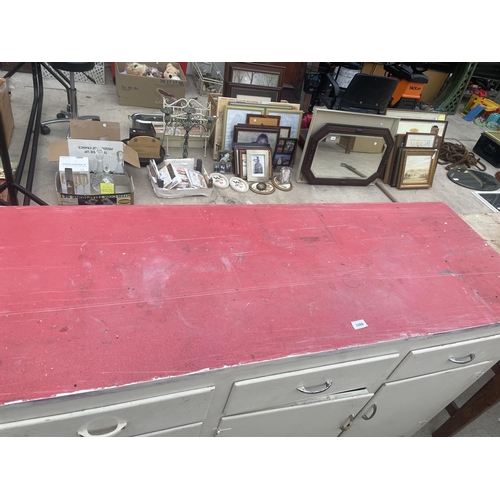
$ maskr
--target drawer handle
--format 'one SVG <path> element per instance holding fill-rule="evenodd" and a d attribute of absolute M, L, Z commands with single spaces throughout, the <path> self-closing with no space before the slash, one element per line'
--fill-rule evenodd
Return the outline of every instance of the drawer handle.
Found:
<path fill-rule="evenodd" d="M 126 421 L 119 421 L 117 424 L 116 428 L 110 432 L 106 434 L 92 434 L 86 429 L 79 429 L 78 434 L 82 437 L 111 437 L 116 435 L 120 432 L 126 427 L 127 423 Z"/>
<path fill-rule="evenodd" d="M 475 354 L 471 353 L 466 358 L 468 359 L 462 360 L 459 359 L 463 359 L 465 358 L 460 358 L 458 359 L 454 357 L 450 357 L 449 360 L 450 361 L 457 364 L 467 364 L 471 362 L 475 359 Z"/>
<path fill-rule="evenodd" d="M 345 432 L 346 431 L 352 426 L 354 418 L 354 414 L 350 414 L 348 418 L 348 422 L 344 425 L 341 426 L 340 429 Z"/>
<path fill-rule="evenodd" d="M 367 414 L 366 414 L 361 417 L 365 420 L 369 420 L 372 419 L 375 415 L 377 411 L 377 405 L 378 404 L 374 403 L 371 408 L 372 408 L 373 412 L 371 415 L 371 416 L 368 417 Z"/>
<path fill-rule="evenodd" d="M 312 391 L 307 389 L 303 386 L 299 387 L 297 387 L 297 390 L 303 393 L 308 394 L 317 394 L 322 393 L 328 390 L 332 385 L 332 381 L 326 381 L 325 384 L 325 388 L 316 391 Z"/>

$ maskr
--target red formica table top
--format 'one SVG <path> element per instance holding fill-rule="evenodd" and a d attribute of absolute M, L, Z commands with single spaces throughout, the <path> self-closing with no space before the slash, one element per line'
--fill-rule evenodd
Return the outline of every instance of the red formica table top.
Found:
<path fill-rule="evenodd" d="M 247 205 L 72 207 L 10 207 L 3 209 L 0 239 L 0 404 L 144 381 L 253 362 L 498 323 L 500 319 L 500 256 L 451 209 L 440 203 L 381 203 L 359 204 Z M 362 319 L 368 326 L 356 330 L 351 323 Z"/>

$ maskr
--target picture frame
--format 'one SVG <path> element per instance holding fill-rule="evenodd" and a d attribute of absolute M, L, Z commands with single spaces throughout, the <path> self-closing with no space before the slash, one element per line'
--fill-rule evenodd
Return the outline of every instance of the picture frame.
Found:
<path fill-rule="evenodd" d="M 266 109 L 266 116 L 280 116 L 280 126 L 287 127 L 291 128 L 289 137 L 298 139 L 300 134 L 303 111 L 299 110 L 272 110 Z"/>
<path fill-rule="evenodd" d="M 236 143 L 234 146 L 233 153 L 234 163 L 233 161 L 235 175 L 243 179 L 247 180 L 247 159 L 246 155 L 247 151 L 252 150 L 261 150 L 263 149 L 262 145 L 257 145 L 253 143 Z"/>
<path fill-rule="evenodd" d="M 279 88 L 283 87 L 285 72 L 286 68 L 282 66 L 273 65 L 262 63 L 234 62 L 228 62 L 225 64 L 223 92 L 224 95 L 230 95 L 228 90 L 231 84 L 238 84 L 265 87 L 272 87 Z"/>
<path fill-rule="evenodd" d="M 444 138 L 447 129 L 448 121 L 432 120 L 420 120 L 400 119 L 398 125 L 397 134 L 416 133 L 427 133 L 425 134 L 433 133 L 439 137 Z"/>
<path fill-rule="evenodd" d="M 279 138 L 273 156 L 273 168 L 285 166 L 290 166 L 293 158 L 298 140 L 294 138 Z"/>
<path fill-rule="evenodd" d="M 248 114 L 246 124 L 251 125 L 277 126 L 281 125 L 280 124 L 281 117 L 277 116 L 269 116 L 258 114 L 252 115 L 254 114 Z"/>
<path fill-rule="evenodd" d="M 223 130 L 221 149 L 225 151 L 233 149 L 233 138 L 235 125 L 242 125 L 246 124 L 248 114 L 258 115 L 264 112 L 263 108 L 259 108 L 258 106 L 249 106 L 251 105 L 234 107 L 230 104 L 226 106 L 224 113 Z"/>
<path fill-rule="evenodd" d="M 218 157 L 219 155 L 218 161 L 214 165 L 214 172 L 229 173 L 233 172 L 233 149 L 229 150 L 223 150 L 218 152 Z"/>
<path fill-rule="evenodd" d="M 233 142 L 239 142 L 255 144 L 259 144 L 271 147 L 273 153 L 280 135 L 280 127 L 267 127 L 259 125 L 244 125 L 236 125 L 234 128 L 234 138 Z M 263 142 L 263 140 L 267 140 L 267 142 Z"/>
<path fill-rule="evenodd" d="M 281 126 L 280 127 L 280 138 L 290 138 L 291 131 L 291 127 Z"/>
<path fill-rule="evenodd" d="M 398 181 L 396 188 L 402 189 L 428 188 L 432 186 L 433 179 L 438 159 L 439 153 L 438 149 L 408 148 L 402 148 L 401 152 Z"/>
<path fill-rule="evenodd" d="M 413 133 L 409 132 L 405 134 L 404 147 L 411 148 L 435 148 L 437 143 L 438 135 L 431 133 Z"/>
<path fill-rule="evenodd" d="M 247 180 L 251 182 L 265 182 L 269 181 L 271 173 L 271 165 L 272 151 L 270 147 L 264 147 L 266 148 L 255 149 L 251 148 L 246 150 Z"/>
<path fill-rule="evenodd" d="M 227 83 L 228 90 L 227 93 L 228 97 L 240 99 L 259 99 L 270 102 L 276 102 L 281 100 L 281 88 L 251 85 L 246 85 L 234 83 Z"/>

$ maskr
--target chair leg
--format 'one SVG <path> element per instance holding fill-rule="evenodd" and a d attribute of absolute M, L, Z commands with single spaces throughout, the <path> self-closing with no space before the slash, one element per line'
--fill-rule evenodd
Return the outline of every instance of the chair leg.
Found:
<path fill-rule="evenodd" d="M 69 72 L 69 85 L 65 85 L 68 99 L 67 112 L 60 113 L 65 117 L 59 117 L 60 115 L 55 119 L 45 121 L 40 123 L 42 135 L 46 135 L 50 133 L 50 128 L 46 125 L 55 123 L 68 122 L 75 119 L 86 120 L 100 121 L 100 117 L 96 115 L 80 116 L 78 114 L 77 89 L 76 90 L 74 72 Z M 71 136 L 68 128 L 67 138 Z"/>

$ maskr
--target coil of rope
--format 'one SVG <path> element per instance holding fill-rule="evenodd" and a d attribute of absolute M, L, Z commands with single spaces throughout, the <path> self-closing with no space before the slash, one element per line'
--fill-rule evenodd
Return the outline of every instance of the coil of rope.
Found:
<path fill-rule="evenodd" d="M 462 144 L 457 144 L 448 142 L 444 142 L 441 146 L 438 161 L 439 164 L 444 165 L 446 170 L 448 170 L 459 165 L 464 165 L 468 168 L 475 167 L 479 170 L 484 171 L 486 170 L 486 166 L 471 152 Z"/>

